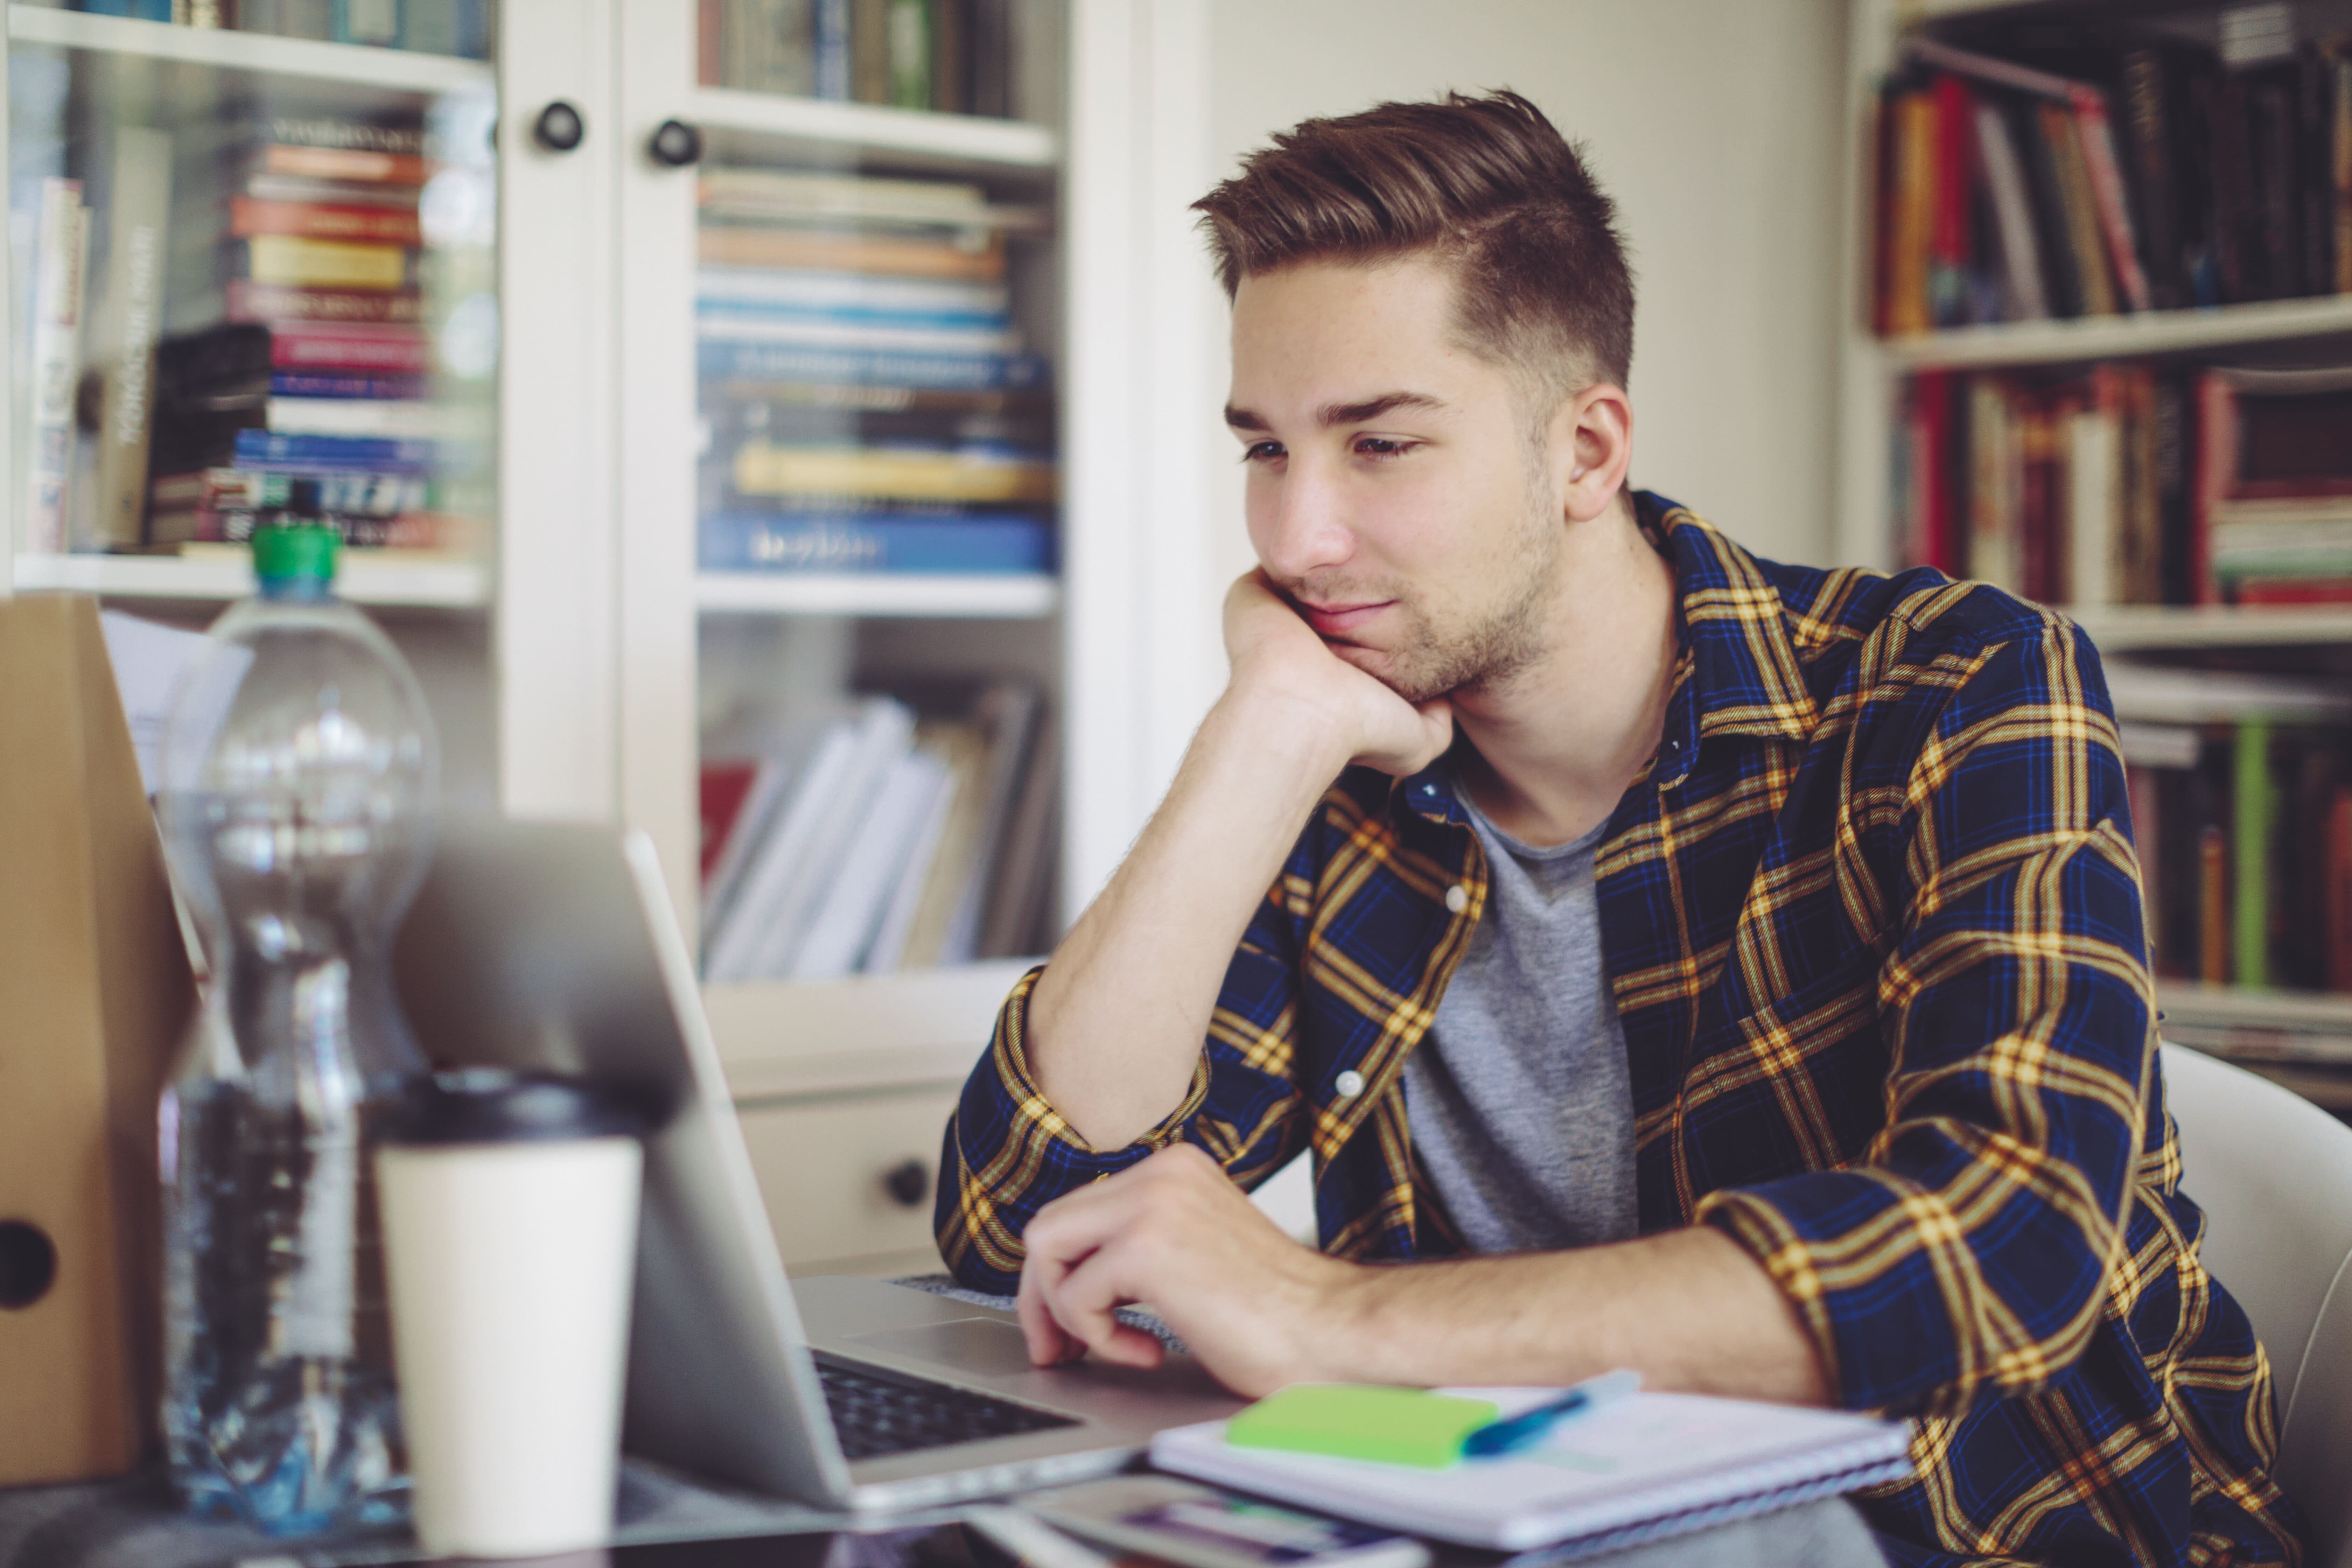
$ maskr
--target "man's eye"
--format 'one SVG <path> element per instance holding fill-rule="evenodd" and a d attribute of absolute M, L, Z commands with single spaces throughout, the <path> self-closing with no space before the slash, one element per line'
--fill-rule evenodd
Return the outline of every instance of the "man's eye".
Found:
<path fill-rule="evenodd" d="M 1360 455 L 1377 458 L 1389 458 L 1402 456 L 1418 443 L 1396 439 L 1372 437 L 1361 437 L 1355 442 L 1355 450 Z"/>
<path fill-rule="evenodd" d="M 1245 463 L 1270 461 L 1286 455 L 1280 443 L 1272 441 L 1261 441 L 1246 447 L 1242 453 L 1242 461 Z"/>

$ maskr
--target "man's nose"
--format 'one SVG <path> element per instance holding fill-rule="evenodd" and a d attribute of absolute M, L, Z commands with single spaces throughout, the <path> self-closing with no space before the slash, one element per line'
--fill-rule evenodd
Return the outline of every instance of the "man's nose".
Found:
<path fill-rule="evenodd" d="M 1293 458 L 1288 471 L 1275 481 L 1267 526 L 1260 542 L 1261 563 L 1277 581 L 1297 583 L 1316 573 L 1344 565 L 1352 556 L 1354 539 L 1345 521 L 1343 502 L 1336 486 L 1311 463 Z"/>

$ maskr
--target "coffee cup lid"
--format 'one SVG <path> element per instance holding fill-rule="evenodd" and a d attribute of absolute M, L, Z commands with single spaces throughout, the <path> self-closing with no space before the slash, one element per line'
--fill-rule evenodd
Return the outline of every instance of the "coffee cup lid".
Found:
<path fill-rule="evenodd" d="M 582 1078 L 478 1067 L 436 1071 L 406 1095 L 383 1129 L 384 1142 L 412 1145 L 447 1145 L 643 1135 L 650 1119 L 636 1099 L 613 1085 Z"/>

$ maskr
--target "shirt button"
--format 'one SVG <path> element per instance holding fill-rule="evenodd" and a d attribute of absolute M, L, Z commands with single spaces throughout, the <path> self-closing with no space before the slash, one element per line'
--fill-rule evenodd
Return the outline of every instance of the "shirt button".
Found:
<path fill-rule="evenodd" d="M 1365 1082 L 1361 1075 L 1354 1069 L 1346 1069 L 1336 1076 L 1333 1086 L 1336 1096 L 1340 1099 L 1352 1099 L 1363 1091 Z"/>
<path fill-rule="evenodd" d="M 1459 914 L 1466 909 L 1469 900 L 1466 888 L 1458 884 L 1448 888 L 1444 895 L 1444 904 L 1450 912 Z"/>

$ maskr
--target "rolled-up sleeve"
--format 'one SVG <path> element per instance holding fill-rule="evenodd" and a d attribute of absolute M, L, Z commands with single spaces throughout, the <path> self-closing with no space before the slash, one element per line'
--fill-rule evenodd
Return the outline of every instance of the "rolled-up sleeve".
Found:
<path fill-rule="evenodd" d="M 1877 1026 L 1889 1059 L 1885 1124 L 1853 1164 L 1706 1194 L 1694 1217 L 1727 1234 L 1758 1259 L 1796 1308 L 1844 1405 L 1937 1414 L 2041 1387 L 2080 1356 L 2105 1310 L 2145 1122 L 2154 1037 L 2138 878 L 2116 731 L 2095 652 L 2076 629 L 2054 623 L 2042 636 L 2001 645 L 1943 677 L 1906 787 L 1859 808 L 1837 869 L 1852 898 L 1886 898 L 1891 945 L 1877 971 Z"/>
<path fill-rule="evenodd" d="M 1032 1074 L 1026 1046 L 1027 1009 L 1042 967 L 1024 974 L 998 1015 L 989 1048 L 969 1078 L 945 1131 L 935 1207 L 935 1232 L 941 1257 L 960 1281 L 972 1289 L 1007 1294 L 1016 1287 L 1024 1253 L 1021 1238 L 1031 1216 L 1057 1197 L 1128 1166 L 1178 1140 L 1198 1143 L 1244 1187 L 1255 1185 L 1297 1153 L 1306 1138 L 1304 1102 L 1294 1080 L 1297 1006 L 1297 933 L 1306 908 L 1305 836 L 1289 865 L 1256 910 L 1223 980 L 1203 1047 L 1183 1100 L 1161 1122 L 1123 1148 L 1095 1150 L 1055 1110 Z"/>

